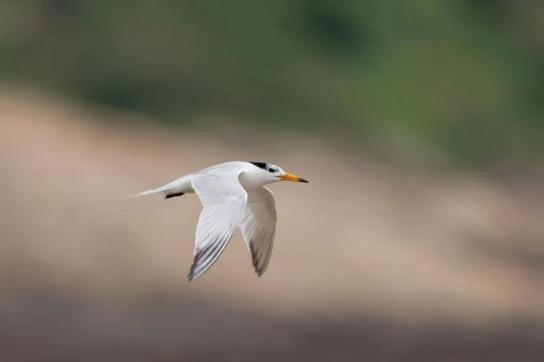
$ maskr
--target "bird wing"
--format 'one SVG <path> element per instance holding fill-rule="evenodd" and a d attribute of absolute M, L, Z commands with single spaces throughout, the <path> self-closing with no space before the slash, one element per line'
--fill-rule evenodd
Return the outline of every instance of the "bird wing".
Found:
<path fill-rule="evenodd" d="M 274 198 L 272 192 L 264 187 L 251 190 L 247 190 L 248 196 L 243 219 L 241 226 L 241 230 L 246 243 L 251 253 L 254 267 L 257 274 L 261 276 L 266 269 L 270 259 L 272 251 L 277 218 Z"/>
<path fill-rule="evenodd" d="M 221 254 L 235 230 L 242 223 L 247 198 L 247 194 L 238 179 L 240 172 L 230 173 L 223 174 L 205 174 L 197 175 L 191 180 L 192 186 L 199 198 L 203 206 L 196 231 L 194 258 L 188 277 L 191 280 L 201 275 L 211 267 Z"/>

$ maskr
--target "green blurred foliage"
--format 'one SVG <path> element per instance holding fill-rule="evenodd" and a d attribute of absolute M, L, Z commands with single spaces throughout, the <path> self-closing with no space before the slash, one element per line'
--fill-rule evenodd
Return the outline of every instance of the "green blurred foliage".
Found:
<path fill-rule="evenodd" d="M 162 120 L 186 125 L 196 122 L 214 122 L 208 115 L 221 114 L 234 121 L 251 123 L 259 127 L 282 128 L 336 135 L 380 151 L 408 152 L 412 149 L 428 150 L 472 165 L 494 165 L 513 160 L 530 160 L 542 155 L 544 128 L 544 1 L 489 0 L 339 1 L 328 0 L 226 1 L 212 0 L 188 1 L 28 0 L 24 1 L 4 0 L 0 5 L 0 77 L 5 81 L 26 83 L 46 88 L 76 99 L 151 114 Z"/>

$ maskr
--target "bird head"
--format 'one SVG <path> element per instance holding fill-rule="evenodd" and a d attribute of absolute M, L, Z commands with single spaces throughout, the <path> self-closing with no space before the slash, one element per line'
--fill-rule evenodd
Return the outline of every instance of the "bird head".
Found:
<path fill-rule="evenodd" d="M 308 183 L 309 181 L 294 174 L 285 171 L 278 166 L 273 164 L 262 162 L 249 162 L 258 168 L 259 175 L 266 183 L 270 183 L 278 181 L 288 181 L 297 182 Z"/>

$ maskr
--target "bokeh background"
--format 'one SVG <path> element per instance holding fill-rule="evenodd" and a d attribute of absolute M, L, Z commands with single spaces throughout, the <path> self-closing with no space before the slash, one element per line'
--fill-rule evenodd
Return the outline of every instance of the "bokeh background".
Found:
<path fill-rule="evenodd" d="M 330 0 L 216 1 L 3 0 L 0 6 L 0 361 L 357 361 L 543 361 L 544 349 L 544 2 L 538 1 L 489 0 L 431 1 L 334 1 Z M 185 278 L 192 259 L 193 235 L 201 204 L 191 195 L 166 201 L 159 197 L 119 200 L 124 196 L 158 185 L 200 168 L 228 160 L 269 161 L 310 179 L 310 184 L 274 184 L 279 217 L 274 254 L 265 276 L 256 278 L 240 235 L 236 235 L 218 263 L 203 277 L 190 283 Z"/>

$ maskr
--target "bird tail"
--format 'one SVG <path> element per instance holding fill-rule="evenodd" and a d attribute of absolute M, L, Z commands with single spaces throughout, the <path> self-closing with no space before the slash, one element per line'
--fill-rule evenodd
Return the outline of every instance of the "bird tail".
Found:
<path fill-rule="evenodd" d="M 160 187 L 152 189 L 147 190 L 136 194 L 127 196 L 121 199 L 124 200 L 142 196 L 150 195 L 160 193 L 165 193 L 167 198 L 174 196 L 180 196 L 184 193 L 180 191 L 181 182 L 182 181 L 178 179 Z"/>
<path fill-rule="evenodd" d="M 148 190 L 138 193 L 132 195 L 126 196 L 120 198 L 121 200 L 125 200 L 134 198 L 138 197 L 143 196 L 154 194 L 162 192 L 159 187 L 156 189 L 152 189 Z"/>

